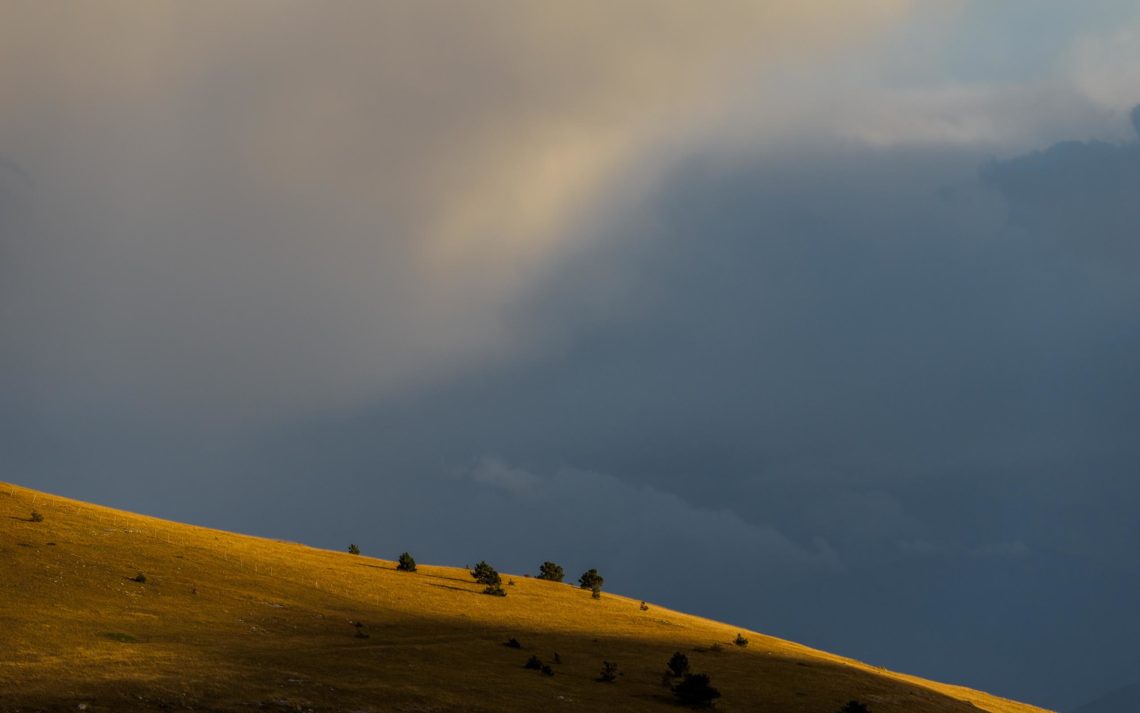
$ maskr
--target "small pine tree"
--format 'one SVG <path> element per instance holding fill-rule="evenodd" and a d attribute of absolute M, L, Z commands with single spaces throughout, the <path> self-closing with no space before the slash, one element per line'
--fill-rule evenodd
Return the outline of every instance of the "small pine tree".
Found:
<path fill-rule="evenodd" d="M 521 643 L 516 639 L 518 638 L 510 637 L 504 645 L 510 648 L 521 649 L 522 647 Z"/>
<path fill-rule="evenodd" d="M 534 670 L 541 670 L 543 665 L 540 659 L 536 656 L 532 655 L 527 661 L 523 668 Z"/>
<path fill-rule="evenodd" d="M 30 521 L 38 523 L 44 521 L 44 516 L 40 512 L 33 510 L 30 516 Z"/>
<path fill-rule="evenodd" d="M 471 572 L 471 574 L 476 581 L 489 587 L 498 587 L 501 583 L 501 578 L 497 571 L 490 565 L 484 561 L 480 561 L 475 566 Z"/>
<path fill-rule="evenodd" d="M 413 557 L 408 552 L 404 552 L 399 556 L 398 561 L 397 570 L 401 571 L 412 572 L 416 572 L 416 563 Z"/>
<path fill-rule="evenodd" d="M 613 683 L 619 674 L 618 670 L 618 666 L 615 662 L 603 661 L 602 668 L 598 680 L 600 682 Z"/>
<path fill-rule="evenodd" d="M 672 655 L 667 664 L 669 672 L 673 677 L 682 677 L 689 672 L 689 661 L 687 655 L 678 651 Z"/>
<path fill-rule="evenodd" d="M 689 706 L 698 707 L 708 707 L 712 705 L 714 700 L 721 696 L 720 691 L 710 685 L 710 680 L 707 674 L 685 674 L 682 681 L 673 688 L 673 692 L 679 703 Z"/>
<path fill-rule="evenodd" d="M 351 543 L 348 547 L 348 553 L 354 555 L 359 555 L 360 551 L 359 547 L 355 543 Z"/>
<path fill-rule="evenodd" d="M 861 702 L 856 700 L 849 700 L 839 711 L 839 713 L 870 713 L 870 710 L 868 706 Z"/>
<path fill-rule="evenodd" d="M 743 634 L 738 633 L 733 643 L 739 647 L 743 648 L 748 646 L 749 640 L 742 635 Z"/>
<path fill-rule="evenodd" d="M 537 578 L 550 581 L 558 582 L 562 582 L 564 578 L 564 569 L 559 565 L 550 561 L 544 561 L 541 566 Z"/>
<path fill-rule="evenodd" d="M 593 590 L 596 586 L 599 591 L 604 583 L 604 578 L 598 574 L 597 569 L 589 569 L 587 572 L 583 573 L 579 579 L 579 585 L 581 589 L 588 589 Z"/>

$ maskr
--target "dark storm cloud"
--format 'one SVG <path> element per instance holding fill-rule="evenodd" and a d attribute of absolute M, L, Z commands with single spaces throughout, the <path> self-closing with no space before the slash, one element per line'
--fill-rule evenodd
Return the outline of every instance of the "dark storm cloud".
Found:
<path fill-rule="evenodd" d="M 570 568 L 602 567 L 610 587 L 895 666 L 1061 707 L 1132 676 L 1126 653 L 1140 626 L 1130 603 L 1140 591 L 1137 461 L 1140 456 L 1140 289 L 1132 218 L 1140 191 L 1136 146 L 1085 142 L 997 162 L 943 150 L 821 148 L 792 156 L 766 156 L 732 169 L 695 158 L 672 177 L 649 212 L 651 229 L 630 221 L 621 240 L 570 265 L 513 314 L 521 332 L 541 335 L 548 324 L 574 325 L 574 337 L 540 358 L 409 391 L 365 412 L 301 428 L 265 445 L 265 452 L 287 454 L 258 462 L 248 492 L 325 477 L 332 488 L 275 519 L 275 532 L 285 533 L 312 508 L 327 513 L 344 507 L 342 493 L 355 494 L 339 532 L 313 523 L 311 535 L 335 546 L 366 531 L 380 549 L 412 540 L 445 562 L 498 556 L 505 568 L 532 569 L 540 559 L 565 557 Z M 675 577 L 676 561 L 717 572 L 717 584 Z"/>
<path fill-rule="evenodd" d="M 1128 656 L 1140 631 L 1138 575 L 1140 292 L 1136 230 L 1140 191 L 1136 144 L 1068 143 L 997 162 L 969 148 L 861 148 L 830 140 L 819 115 L 783 149 L 725 159 L 723 144 L 676 167 L 648 137 L 667 122 L 681 135 L 708 118 L 700 101 L 677 101 L 678 73 L 700 95 L 729 30 L 744 61 L 756 46 L 735 14 L 715 18 L 682 5 L 659 23 L 663 35 L 640 36 L 641 14 L 579 27 L 536 13 L 460 18 L 440 4 L 372 23 L 306 9 L 264 33 L 258 12 L 236 13 L 215 33 L 211 12 L 110 13 L 116 30 L 144 44 L 40 15 L 41 33 L 6 25 L 0 49 L 36 62 L 0 61 L 0 75 L 24 101 L 0 123 L 0 151 L 16 146 L 37 180 L 3 188 L 0 258 L 0 446 L 8 479 L 149 513 L 340 548 L 351 540 L 381 557 L 411 549 L 420 561 L 461 564 L 485 557 L 505 571 L 532 570 L 543 558 L 603 570 L 609 588 L 911 671 L 1061 707 L 1135 676 Z M 992 106 L 980 99 L 963 120 L 927 121 L 961 97 L 917 92 L 917 101 L 852 101 L 852 135 L 876 143 L 900 133 L 921 142 L 988 140 Z M 820 3 L 787 26 L 819 29 L 830 44 L 830 3 Z M 781 3 L 772 3 L 764 36 L 787 41 Z M 1000 125 L 1017 127 L 1028 100 L 1014 92 Z M 801 86 L 782 89 L 794 124 Z M 26 82 L 21 66 L 43 67 L 42 82 Z M 597 39 L 586 54 L 577 33 Z"/>
<path fill-rule="evenodd" d="M 599 566 L 610 588 L 904 669 L 1061 707 L 1134 677 L 1127 654 L 1140 628 L 1132 603 L 1140 592 L 1136 432 L 1140 432 L 1140 290 L 1131 222 L 1139 190 L 1136 146 L 1081 142 L 1001 161 L 944 149 L 855 149 L 827 145 L 793 155 L 765 155 L 730 166 L 696 157 L 676 171 L 641 216 L 629 216 L 606 246 L 569 262 L 510 312 L 511 328 L 551 347 L 507 366 L 484 365 L 447 380 L 411 385 L 370 408 L 310 422 L 257 441 L 204 440 L 110 413 L 97 423 L 38 407 L 55 429 L 31 427 L 8 403 L 6 421 L 23 426 L 9 441 L 29 475 L 83 496 L 84 483 L 99 482 L 99 495 L 146 511 L 337 547 L 350 540 L 381 556 L 412 548 L 420 559 L 458 564 L 485 557 L 507 571 L 531 571 L 543 558 L 563 561 L 569 572 Z M 678 562 L 716 572 L 715 581 L 677 576 Z"/>

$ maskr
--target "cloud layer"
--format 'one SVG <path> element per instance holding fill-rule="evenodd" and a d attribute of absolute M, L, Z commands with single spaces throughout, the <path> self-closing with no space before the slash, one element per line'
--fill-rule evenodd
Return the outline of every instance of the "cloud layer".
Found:
<path fill-rule="evenodd" d="M 505 571 L 531 570 L 544 559 L 603 570 L 610 588 L 904 669 L 1061 707 L 1130 679 L 1140 593 L 1137 462 L 1140 153 L 1127 111 L 1137 100 L 1135 8 L 1103 0 L 1073 8 L 1028 2 L 919 5 L 867 2 L 838 16 L 833 3 L 528 3 L 346 5 L 336 12 L 303 3 L 14 7 L 0 30 L 0 447 L 9 478 L 71 495 L 183 519 L 341 548 L 351 540 L 372 553 L 456 564 L 487 558 Z M 679 566 L 715 571 L 715 580 L 675 576 Z"/>
<path fill-rule="evenodd" d="M 31 3 L 12 10 L 0 37 L 0 88 L 7 108 L 0 126 L 0 151 L 36 179 L 34 232 L 7 238 L 5 276 L 8 304 L 21 306 L 4 328 L 22 340 L 69 354 L 63 363 L 40 363 L 47 389 L 95 389 L 98 398 L 155 399 L 215 420 L 229 413 L 261 420 L 296 411 L 360 401 L 397 385 L 516 349 L 522 338 L 503 325 L 502 311 L 558 254 L 575 248 L 614 201 L 644 192 L 671 141 L 731 106 L 745 68 L 830 50 L 899 14 L 899 2 L 866 2 L 857 16 L 838 27 L 824 3 L 721 3 L 714 12 L 686 3 L 602 3 L 562 7 L 521 2 L 356 5 L 333 12 L 304 3 L 206 4 L 183 5 L 119 4 L 58 11 Z"/>

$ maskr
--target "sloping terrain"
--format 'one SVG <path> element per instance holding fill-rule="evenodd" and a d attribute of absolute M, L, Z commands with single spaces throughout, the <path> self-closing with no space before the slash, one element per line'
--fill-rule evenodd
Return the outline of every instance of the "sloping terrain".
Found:
<path fill-rule="evenodd" d="M 466 570 L 421 565 L 416 573 L 397 572 L 394 562 L 168 522 L 49 495 L 11 485 L 0 485 L 0 711 L 70 710 L 381 711 L 681 711 L 661 676 L 673 651 L 686 652 L 694 672 L 707 673 L 722 695 L 716 710 L 832 713 L 851 698 L 865 702 L 874 713 L 987 711 L 1009 713 L 1039 709 L 967 689 L 925 681 L 744 630 L 749 646 L 733 646 L 738 628 L 654 606 L 643 612 L 636 600 L 604 593 L 600 601 L 574 586 L 504 574 L 505 598 L 484 595 Z M 613 684 L 596 681 L 604 661 L 617 662 L 621 674 Z M 551 666 L 553 677 L 522 667 L 532 654 Z M 522 649 L 504 645 L 514 637 Z"/>

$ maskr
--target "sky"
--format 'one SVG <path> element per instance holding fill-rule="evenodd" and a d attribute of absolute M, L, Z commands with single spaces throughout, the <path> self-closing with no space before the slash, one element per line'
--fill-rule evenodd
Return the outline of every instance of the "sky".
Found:
<path fill-rule="evenodd" d="M 408 549 L 421 561 L 461 566 L 483 558 L 505 572 L 534 572 L 544 559 L 603 572 L 608 589 L 902 670 L 1065 710 L 1140 679 L 1132 645 L 1140 635 L 1140 472 L 1140 110 L 1140 8 L 1127 1 L 768 2 L 427 2 L 417 3 L 9 3 L 0 34 L 0 478 L 27 486 L 172 519 L 392 558 Z"/>

